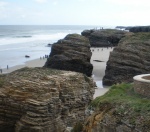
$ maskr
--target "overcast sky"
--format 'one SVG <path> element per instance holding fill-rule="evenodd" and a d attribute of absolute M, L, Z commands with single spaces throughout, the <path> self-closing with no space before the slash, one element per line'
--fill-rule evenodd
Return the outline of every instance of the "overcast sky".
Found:
<path fill-rule="evenodd" d="M 0 25 L 35 25 L 33 24 L 40 25 L 106 25 L 113 26 L 122 25 L 126 26 L 141 25 L 150 25 L 150 0 L 0 0 Z"/>

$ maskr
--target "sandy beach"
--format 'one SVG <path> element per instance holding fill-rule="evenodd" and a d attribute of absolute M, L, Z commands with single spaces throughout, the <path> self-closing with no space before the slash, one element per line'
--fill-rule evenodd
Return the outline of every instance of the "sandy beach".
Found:
<path fill-rule="evenodd" d="M 25 67 L 40 67 L 44 66 L 45 62 L 46 62 L 46 58 L 42 59 L 38 58 L 40 59 L 30 60 L 32 61 L 27 61 L 22 65 L 18 65 L 11 67 L 7 69 L 7 68 L 1 70 L 3 70 L 2 73 L 5 74 L 9 73 L 22 68 Z"/>
<path fill-rule="evenodd" d="M 108 47 L 110 48 L 91 48 L 92 53 L 91 62 L 93 65 L 93 75 L 94 75 L 93 77 L 95 81 L 103 80 L 102 79 L 105 73 L 106 65 L 107 60 L 108 62 L 110 52 L 114 49 L 112 48 Z M 102 61 L 103 62 L 98 62 L 94 60 Z"/>
<path fill-rule="evenodd" d="M 100 96 L 106 93 L 106 92 L 110 89 L 106 87 L 104 88 L 103 89 L 102 80 L 102 79 L 105 73 L 106 63 L 108 60 L 110 52 L 114 49 L 112 48 L 108 47 L 110 48 L 91 48 L 92 53 L 91 62 L 93 65 L 93 76 L 92 76 L 96 83 L 98 88 L 96 90 L 95 88 L 95 93 L 93 98 L 97 98 L 95 97 Z M 25 62 L 25 64 L 23 65 L 19 65 L 12 67 L 8 67 L 8 70 L 7 68 L 3 69 L 2 73 L 5 74 L 9 73 L 18 69 L 25 67 L 40 67 L 44 66 L 45 62 L 46 62 L 46 58 L 44 59 L 39 59 L 41 58 Z M 99 62 L 100 61 L 102 62 Z"/>
<path fill-rule="evenodd" d="M 92 53 L 91 62 L 93 65 L 93 79 L 94 79 L 96 83 L 98 88 L 96 90 L 95 88 L 95 93 L 93 97 L 93 98 L 97 98 L 95 97 L 103 95 L 110 89 L 108 87 L 104 87 L 102 84 L 102 79 L 105 74 L 106 64 L 107 60 L 108 62 L 110 52 L 114 49 L 112 48 L 108 47 L 110 48 L 91 48 Z M 102 62 L 97 62 L 100 61 Z"/>

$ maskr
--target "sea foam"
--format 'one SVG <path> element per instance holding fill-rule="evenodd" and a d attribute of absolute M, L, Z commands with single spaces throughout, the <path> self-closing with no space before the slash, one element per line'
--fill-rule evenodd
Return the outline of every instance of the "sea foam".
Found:
<path fill-rule="evenodd" d="M 11 37 L 0 38 L 0 45 L 8 45 L 12 44 L 10 45 L 19 43 L 34 42 L 40 40 L 49 40 L 54 42 L 58 40 L 59 39 L 63 38 L 69 33 L 56 33 L 52 34 L 43 34 L 28 36 L 19 36 L 13 37 L 15 36 Z"/>

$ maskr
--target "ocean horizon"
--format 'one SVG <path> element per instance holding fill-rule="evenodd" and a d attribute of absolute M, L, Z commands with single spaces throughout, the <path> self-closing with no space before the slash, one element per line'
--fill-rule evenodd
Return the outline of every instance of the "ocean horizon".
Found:
<path fill-rule="evenodd" d="M 101 28 L 101 27 L 106 28 L 115 28 L 112 26 L 98 26 L 92 25 L 94 26 L 80 25 L 0 25 L 0 68 L 6 68 L 7 66 L 12 67 L 18 65 L 24 64 L 27 61 L 33 60 L 50 54 L 51 50 L 51 47 L 47 47 L 47 44 L 52 44 L 63 38 L 68 34 L 74 33 L 81 34 L 82 31 L 86 29 L 90 29 Z M 27 55 L 31 57 L 27 58 L 24 56 Z"/>

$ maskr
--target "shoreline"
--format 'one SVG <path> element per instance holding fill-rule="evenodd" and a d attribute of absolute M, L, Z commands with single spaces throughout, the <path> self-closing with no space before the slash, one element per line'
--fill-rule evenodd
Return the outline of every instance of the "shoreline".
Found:
<path fill-rule="evenodd" d="M 40 59 L 35 59 L 27 61 L 23 64 L 10 67 L 8 69 L 6 68 L 2 69 L 2 74 L 7 74 L 19 69 L 26 67 L 40 67 L 44 66 L 45 62 L 46 62 L 47 58 L 42 59 L 38 58 Z"/>
<path fill-rule="evenodd" d="M 95 97 L 103 95 L 110 89 L 107 87 L 103 87 L 102 83 L 102 79 L 105 74 L 106 64 L 107 60 L 108 62 L 110 52 L 114 49 L 112 48 L 100 48 L 102 47 L 98 48 L 92 47 L 91 49 L 92 55 L 91 60 L 91 64 L 93 64 L 93 75 L 92 77 L 93 79 L 96 83 L 98 88 L 95 89 L 95 93 L 93 97 L 93 98 L 97 98 Z M 7 69 L 8 68 L 1 69 L 3 70 L 2 74 L 6 74 L 22 68 L 27 67 L 40 67 L 44 66 L 45 62 L 46 62 L 47 58 L 42 59 L 38 58 L 33 60 L 27 61 L 23 64 L 22 65 L 18 65 L 11 67 Z M 94 61 L 97 60 L 99 61 Z M 102 62 L 97 62 L 100 61 Z"/>

